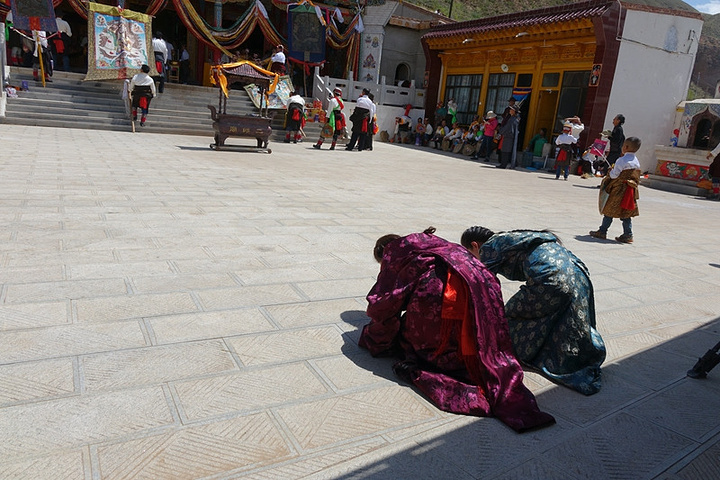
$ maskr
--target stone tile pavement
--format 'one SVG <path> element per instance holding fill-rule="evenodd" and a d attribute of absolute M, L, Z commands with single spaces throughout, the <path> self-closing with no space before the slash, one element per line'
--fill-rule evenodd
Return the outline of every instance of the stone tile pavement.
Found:
<path fill-rule="evenodd" d="M 210 138 L 0 125 L 0 475 L 0 479 L 445 479 L 720 479 L 720 367 L 705 380 L 689 380 L 684 374 L 720 337 L 720 203 L 642 188 L 633 246 L 592 239 L 586 233 L 599 225 L 596 179 L 562 182 L 543 172 L 500 170 L 456 156 L 415 148 L 376 143 L 374 152 L 314 151 L 309 142 L 296 145 L 274 144 L 272 155 L 210 151 Z M 494 229 L 552 228 L 589 267 L 595 286 L 599 328 L 609 348 L 602 392 L 587 398 L 527 373 L 526 383 L 559 422 L 550 428 L 519 436 L 495 419 L 456 416 L 437 411 L 420 393 L 394 379 L 389 359 L 374 359 L 357 347 L 358 329 L 366 322 L 364 297 L 379 270 L 370 252 L 376 237 L 389 232 L 407 234 L 434 224 L 441 236 L 454 240 L 471 224 L 484 224 Z M 504 295 L 511 295 L 519 284 L 503 280 Z M 622 233 L 618 221 L 609 233 Z"/>

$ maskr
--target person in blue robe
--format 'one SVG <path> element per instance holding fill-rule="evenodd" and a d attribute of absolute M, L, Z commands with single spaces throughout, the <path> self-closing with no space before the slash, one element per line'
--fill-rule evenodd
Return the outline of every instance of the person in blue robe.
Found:
<path fill-rule="evenodd" d="M 477 226 L 466 229 L 460 242 L 477 257 L 490 271 L 515 281 L 524 281 L 518 292 L 506 302 L 505 311 L 514 350 L 521 363 L 552 381 L 587 395 L 597 393 L 601 387 L 601 366 L 606 356 L 606 349 L 601 336 L 597 330 L 593 287 L 586 265 L 562 244 L 556 235 L 548 231 L 519 230 L 496 233 L 484 227 Z"/>

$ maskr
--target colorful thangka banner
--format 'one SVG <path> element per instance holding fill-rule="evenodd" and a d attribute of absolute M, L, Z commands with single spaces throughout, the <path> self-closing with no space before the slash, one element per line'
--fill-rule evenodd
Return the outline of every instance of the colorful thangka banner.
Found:
<path fill-rule="evenodd" d="M 151 43 L 152 35 L 151 17 L 146 14 L 90 2 L 88 6 L 88 72 L 85 80 L 102 80 L 131 78 L 134 74 L 139 73 L 142 65 L 149 65 L 151 76 L 158 75 L 154 59 L 149 59 L 153 52 Z"/>
<path fill-rule="evenodd" d="M 288 14 L 288 53 L 290 57 L 300 62 L 304 62 L 317 63 L 325 60 L 325 47 L 326 31 L 325 27 L 318 18 L 315 8 L 309 2 L 295 5 L 289 5 L 287 10 Z"/>
<path fill-rule="evenodd" d="M 57 25 L 52 0 L 11 0 L 11 8 L 14 28 L 21 30 L 35 30 L 49 32 L 57 32 Z"/>

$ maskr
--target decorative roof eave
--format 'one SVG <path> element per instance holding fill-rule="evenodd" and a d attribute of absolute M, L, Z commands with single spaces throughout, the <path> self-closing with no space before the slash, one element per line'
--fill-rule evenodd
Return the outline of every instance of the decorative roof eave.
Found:
<path fill-rule="evenodd" d="M 485 31 L 470 33 L 462 32 L 456 35 L 444 37 L 427 38 L 427 35 L 423 36 L 429 48 L 435 50 L 475 48 L 491 44 L 495 45 L 501 43 L 509 47 L 513 47 L 536 42 L 540 40 L 547 41 L 564 38 L 578 38 L 588 36 L 594 36 L 594 25 L 591 18 L 582 18 L 550 24 L 536 24 L 526 27 L 520 27 L 516 26 L 503 29 L 489 29 Z"/>
<path fill-rule="evenodd" d="M 428 30 L 436 26 L 448 23 L 448 20 L 421 20 L 407 17 L 392 15 L 388 23 L 388 24 L 415 30 Z"/>
<path fill-rule="evenodd" d="M 443 48 L 452 45 L 457 46 L 467 39 L 477 38 L 514 39 L 518 34 L 535 32 L 540 33 L 547 33 L 549 25 L 554 32 L 560 29 L 567 30 L 568 25 L 577 27 L 578 23 L 585 25 L 592 22 L 592 18 L 604 15 L 617 2 L 604 0 L 591 0 L 586 2 L 515 13 L 499 16 L 439 26 L 434 28 L 422 37 L 431 48 Z"/>

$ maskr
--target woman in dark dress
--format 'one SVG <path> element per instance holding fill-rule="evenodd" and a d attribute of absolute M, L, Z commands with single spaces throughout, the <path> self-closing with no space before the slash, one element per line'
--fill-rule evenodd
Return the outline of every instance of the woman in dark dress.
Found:
<path fill-rule="evenodd" d="M 550 380 L 588 395 L 598 392 L 601 387 L 601 365 L 606 356 L 605 344 L 596 329 L 594 293 L 587 268 L 581 260 L 564 247 L 553 233 L 546 231 L 520 230 L 496 233 L 486 228 L 477 226 L 466 230 L 460 242 L 491 271 L 512 280 L 527 282 L 506 302 L 505 312 L 515 353 L 519 360 Z"/>
<path fill-rule="evenodd" d="M 382 264 L 376 283 L 368 294 L 367 314 L 372 321 L 363 328 L 359 344 L 373 355 L 395 355 L 402 359 L 392 368 L 400 377 L 416 386 L 439 408 L 445 411 L 471 415 L 496 417 L 518 432 L 555 423 L 553 417 L 539 410 L 533 395 L 523 384 L 523 372 L 513 353 L 503 308 L 501 291 L 497 278 L 463 247 L 433 235 L 433 227 L 424 232 L 405 236 L 387 235 L 378 239 L 373 255 Z"/>

